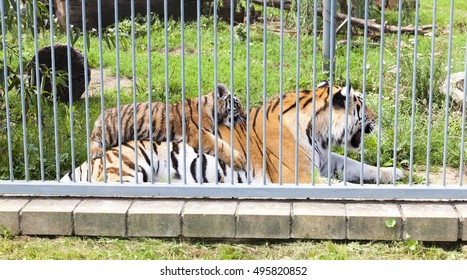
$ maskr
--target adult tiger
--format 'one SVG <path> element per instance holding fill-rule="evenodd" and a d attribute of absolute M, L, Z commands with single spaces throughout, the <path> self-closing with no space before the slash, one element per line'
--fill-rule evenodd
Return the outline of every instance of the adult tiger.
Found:
<path fill-rule="evenodd" d="M 322 175 L 327 175 L 329 165 L 334 176 L 344 171 L 344 157 L 333 152 L 328 159 L 329 125 L 329 110 L 332 110 L 332 145 L 341 145 L 345 143 L 346 107 L 346 98 L 349 98 L 347 137 L 349 149 L 359 149 L 362 131 L 369 133 L 374 129 L 376 116 L 367 105 L 364 111 L 361 95 L 350 88 L 333 87 L 331 92 L 328 82 L 323 82 L 316 88 L 316 99 L 313 101 L 313 90 L 303 90 L 299 92 L 299 103 L 296 107 L 296 92 L 287 93 L 283 97 L 283 111 L 278 110 L 280 99 L 276 98 L 264 105 L 251 109 L 250 114 L 250 179 L 252 183 L 261 183 L 264 175 L 268 182 L 279 183 L 279 119 L 281 112 L 283 116 L 283 139 L 288 139 L 282 143 L 282 183 L 295 183 L 295 175 L 297 171 L 299 183 L 311 183 L 313 148 L 315 157 L 314 163 Z M 246 147 L 247 131 L 245 123 L 239 122 L 234 124 L 234 147 L 243 152 L 246 158 Z M 186 161 L 190 163 L 187 181 L 197 182 L 200 167 L 196 159 L 198 155 L 194 149 L 188 149 Z M 350 181 L 356 181 L 360 179 L 361 162 L 347 158 L 346 179 Z M 213 182 L 216 175 L 229 174 L 229 170 L 222 163 L 218 171 L 203 167 L 201 172 L 204 182 Z M 397 169 L 396 178 L 393 178 L 393 167 L 380 168 L 380 182 L 385 183 L 400 179 L 404 176 L 402 171 Z M 106 156 L 114 159 L 114 165 L 107 164 L 107 175 L 112 174 L 113 179 L 118 177 L 118 154 L 108 152 Z M 182 178 L 178 166 L 182 155 L 172 150 L 172 165 L 178 168 L 173 168 L 171 176 L 175 180 Z M 363 181 L 376 181 L 377 175 L 377 168 L 373 166 L 364 164 Z M 125 181 L 132 181 L 132 174 L 135 168 L 131 164 L 134 151 L 128 150 L 129 161 L 124 161 L 126 168 L 123 172 L 129 175 Z M 140 155 L 138 170 L 147 174 L 151 174 L 147 157 Z M 219 137 L 230 144 L 230 127 L 219 125 Z M 265 124 L 267 129 L 266 153 L 266 170 L 263 169 L 263 128 Z M 155 166 L 160 166 L 167 162 L 167 153 L 156 153 Z M 298 170 L 295 170 L 295 141 L 298 137 L 299 142 L 298 161 Z M 167 181 L 167 172 L 163 173 L 154 172 L 156 181 Z M 234 174 L 234 180 L 245 182 L 245 172 L 241 171 Z M 215 162 L 212 156 L 203 154 L 203 162 L 212 166 Z M 98 171 L 93 171 L 93 180 L 99 181 L 97 174 L 102 174 L 102 165 L 97 164 Z M 299 110 L 299 133 L 296 135 L 296 110 Z M 166 143 L 160 143 L 153 147 L 153 151 L 159 151 Z M 151 147 L 143 142 L 138 145 L 144 145 L 146 154 Z M 77 174 L 88 167 L 85 162 Z M 266 114 L 266 124 L 262 123 L 264 110 Z M 63 179 L 69 181 L 69 176 L 65 175 Z M 87 177 L 76 178 L 84 181 Z M 361 122 L 365 113 L 365 123 Z M 332 109 L 329 105 L 332 97 Z M 314 118 L 315 129 L 312 128 Z"/>
<path fill-rule="evenodd" d="M 198 129 L 202 129 L 202 151 L 214 156 L 215 140 L 214 130 L 215 126 L 215 104 L 217 100 L 217 121 L 226 125 L 231 125 L 231 109 L 234 109 L 234 121 L 244 118 L 244 112 L 237 97 L 231 98 L 231 93 L 224 84 L 217 84 L 217 99 L 214 92 L 202 96 L 202 128 L 198 122 L 198 115 L 199 101 L 198 97 L 186 100 L 185 105 L 186 116 L 182 116 L 182 102 L 169 104 L 167 109 L 166 103 L 156 102 L 152 103 L 152 120 L 149 119 L 149 102 L 136 103 L 136 131 L 138 140 L 149 140 L 150 134 L 154 141 L 166 141 L 177 142 L 183 140 L 182 119 L 185 119 L 186 127 L 186 140 L 189 145 L 197 149 L 199 148 L 199 134 Z M 131 103 L 122 106 L 108 109 L 104 111 L 104 122 L 101 114 L 96 119 L 91 135 L 90 155 L 92 159 L 102 157 L 102 146 L 116 147 L 119 143 L 118 126 L 118 115 L 120 111 L 121 125 L 120 141 L 124 143 L 134 139 L 135 128 L 134 111 L 135 106 Z M 219 158 L 230 164 L 231 148 L 226 142 L 219 140 L 218 146 Z M 234 150 L 234 169 L 244 169 L 245 159 L 239 152 Z M 169 122 L 169 131 L 167 136 L 166 110 L 168 110 Z M 102 136 L 102 127 L 103 123 L 105 127 L 105 140 Z M 148 125 L 152 123 L 152 132 Z"/>

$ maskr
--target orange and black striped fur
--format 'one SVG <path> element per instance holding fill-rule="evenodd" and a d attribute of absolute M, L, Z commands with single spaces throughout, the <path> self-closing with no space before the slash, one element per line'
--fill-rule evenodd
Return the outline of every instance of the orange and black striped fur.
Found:
<path fill-rule="evenodd" d="M 136 104 L 137 134 L 137 140 L 149 140 L 150 134 L 154 141 L 161 142 L 166 141 L 175 142 L 183 140 L 182 125 L 182 118 L 186 123 L 186 140 L 188 145 L 197 150 L 199 149 L 199 129 L 202 129 L 202 151 L 211 155 L 215 155 L 215 136 L 214 132 L 215 124 L 215 93 L 213 92 L 202 96 L 202 127 L 198 125 L 199 116 L 198 112 L 199 102 L 198 97 L 186 100 L 185 105 L 186 116 L 182 116 L 181 102 L 168 105 L 169 117 L 169 136 L 167 135 L 166 116 L 166 104 L 162 102 L 152 102 L 152 132 L 149 131 L 149 106 L 147 102 Z M 116 108 L 107 109 L 104 113 L 105 141 L 102 137 L 102 119 L 101 115 L 96 119 L 91 136 L 91 159 L 102 157 L 102 146 L 113 147 L 118 145 L 118 109 L 121 114 L 121 144 L 134 139 L 134 107 L 132 103 Z M 229 126 L 234 122 L 244 120 L 244 112 L 238 99 L 234 97 L 231 105 L 231 93 L 224 84 L 217 84 L 217 123 Z M 223 161 L 230 164 L 231 148 L 225 141 L 218 140 L 218 156 Z M 245 159 L 239 152 L 234 150 L 233 159 L 234 169 L 244 169 Z M 231 121 L 231 110 L 234 110 L 234 121 Z"/>
<path fill-rule="evenodd" d="M 316 87 L 315 96 L 313 90 L 301 90 L 299 94 L 298 107 L 296 103 L 297 92 L 283 94 L 283 111 L 280 110 L 280 98 L 275 98 L 264 105 L 251 109 L 249 121 L 250 130 L 248 134 L 245 122 L 234 123 L 234 148 L 250 160 L 248 172 L 250 183 L 263 184 L 263 177 L 268 182 L 279 183 L 279 168 L 282 164 L 282 183 L 296 183 L 294 175 L 298 174 L 298 184 L 308 184 L 312 182 L 312 170 L 316 169 L 323 176 L 327 176 L 329 167 L 332 175 L 343 175 L 345 162 L 347 167 L 345 177 L 349 181 L 376 181 L 378 177 L 382 184 L 401 179 L 403 175 L 401 170 L 388 167 L 381 168 L 379 174 L 376 167 L 367 164 L 363 165 L 364 171 L 361 179 L 361 162 L 333 153 L 329 156 L 329 131 L 331 127 L 332 145 L 343 145 L 346 141 L 349 148 L 358 149 L 362 140 L 363 133 L 370 133 L 375 127 L 376 116 L 368 106 L 363 106 L 362 95 L 348 87 L 343 88 L 336 86 L 331 89 L 329 83 L 323 82 Z M 190 170 L 187 174 L 187 182 L 200 180 L 195 174 L 201 174 L 204 182 L 214 182 L 215 176 L 223 180 L 223 176 L 229 173 L 225 166 L 229 161 L 221 161 L 218 170 L 212 168 L 215 164 L 215 158 L 208 154 L 199 154 L 188 146 L 186 158 Z M 154 171 L 150 169 L 148 157 L 138 152 L 138 172 L 155 175 L 154 181 L 167 181 L 167 177 L 174 178 L 173 183 L 181 179 L 180 162 L 183 156 L 177 148 L 171 147 L 172 166 L 171 173 L 157 172 L 159 166 L 164 166 L 168 161 L 166 152 L 159 152 L 154 159 Z M 134 181 L 134 163 L 135 149 L 126 149 L 122 173 L 128 175 L 124 181 Z M 107 175 L 115 179 L 119 176 L 119 160 L 117 151 L 108 151 L 106 155 L 112 162 L 107 161 Z M 219 125 L 219 136 L 230 145 L 231 128 L 227 126 Z M 147 141 L 143 141 L 137 145 L 146 147 L 145 152 L 167 149 L 165 142 L 150 148 Z M 93 161 L 96 167 L 92 171 L 91 180 L 100 181 L 96 174 L 102 174 L 103 170 L 101 163 Z M 244 170 L 234 172 L 233 178 L 238 182 L 246 182 L 246 175 Z M 283 117 L 282 135 L 283 139 L 281 148 L 279 139 L 280 113 Z M 77 174 L 87 174 L 87 162 L 75 170 Z M 298 141 L 298 169 L 295 169 L 295 142 Z M 279 162 L 279 149 L 282 149 L 282 163 Z M 77 181 L 84 181 L 87 177 L 77 176 Z M 330 109 L 332 113 L 332 126 L 330 126 L 329 117 Z M 249 134 L 250 148 L 247 152 L 247 138 Z M 202 156 L 203 165 L 199 165 L 198 156 Z M 266 137 L 263 137 L 263 126 L 266 126 Z M 69 181 L 69 175 L 65 175 L 63 180 Z M 266 165 L 263 167 L 263 155 L 266 159 Z M 263 113 L 266 113 L 266 121 L 263 122 Z M 262 150 L 265 138 L 266 150 Z M 298 134 L 295 128 L 298 121 Z M 300 118 L 296 119 L 297 110 Z"/>
<path fill-rule="evenodd" d="M 245 157 L 249 153 L 250 165 L 250 177 L 253 182 L 261 183 L 264 175 L 267 182 L 280 183 L 279 165 L 282 165 L 282 183 L 296 183 L 296 174 L 298 174 L 298 183 L 310 183 L 312 179 L 313 162 L 321 175 L 326 176 L 330 166 L 332 175 L 343 175 L 345 160 L 347 163 L 346 174 L 346 181 L 358 181 L 361 176 L 360 169 L 361 163 L 334 153 L 328 156 L 330 127 L 332 136 L 331 146 L 345 144 L 347 138 L 347 146 L 351 149 L 359 149 L 362 138 L 362 131 L 369 134 L 375 127 L 376 116 L 369 106 L 363 106 L 361 94 L 348 87 L 333 86 L 332 91 L 329 83 L 325 81 L 318 85 L 314 95 L 313 90 L 302 90 L 298 92 L 298 106 L 296 103 L 297 95 L 295 91 L 284 94 L 282 99 L 283 111 L 280 110 L 280 97 L 273 99 L 265 105 L 251 109 L 249 120 L 251 129 L 249 134 L 250 150 L 246 151 L 247 133 L 246 125 L 239 123 L 235 125 L 234 147 L 244 153 Z M 398 169 L 394 178 L 393 167 L 380 169 L 380 182 L 389 182 L 403 177 L 402 171 Z M 378 175 L 376 167 L 365 164 L 362 180 L 367 181 L 375 181 Z M 230 129 L 226 127 L 219 127 L 219 135 L 230 144 Z M 280 146 L 280 117 L 281 113 L 283 118 L 282 137 L 282 146 Z M 279 152 L 282 148 L 282 162 L 279 162 Z M 294 166 L 297 155 L 298 165 L 298 170 Z M 263 137 L 263 129 L 266 125 L 266 137 Z M 266 138 L 266 150 L 263 150 L 263 142 Z M 298 156 L 295 151 L 295 147 L 298 140 Z M 263 166 L 263 156 L 266 156 L 266 166 Z M 263 122 L 263 113 L 266 113 L 266 123 Z M 332 113 L 332 127 L 330 123 L 330 109 Z M 298 132 L 295 127 L 298 121 Z M 296 116 L 298 109 L 298 120 Z"/>

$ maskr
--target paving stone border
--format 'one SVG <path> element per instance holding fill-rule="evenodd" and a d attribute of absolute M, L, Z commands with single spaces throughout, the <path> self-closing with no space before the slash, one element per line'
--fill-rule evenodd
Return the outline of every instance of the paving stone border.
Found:
<path fill-rule="evenodd" d="M 226 239 L 271 239 L 284 240 L 307 239 L 344 240 L 402 240 L 411 239 L 423 241 L 450 242 L 467 241 L 467 201 L 455 202 L 374 201 L 302 200 L 194 199 L 174 199 L 156 198 L 150 199 L 124 198 L 0 197 L 0 229 L 6 229 L 16 235 L 59 236 L 160 237 Z"/>

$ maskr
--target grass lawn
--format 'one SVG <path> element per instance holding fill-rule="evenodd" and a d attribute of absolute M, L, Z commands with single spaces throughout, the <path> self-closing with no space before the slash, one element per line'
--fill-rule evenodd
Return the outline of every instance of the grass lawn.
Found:
<path fill-rule="evenodd" d="M 235 243 L 204 241 L 184 241 L 168 239 L 129 239 L 91 238 L 65 237 L 55 238 L 21 237 L 5 237 L 0 239 L 0 260 L 13 259 L 32 259 L 37 260 L 48 259 L 61 260 L 65 259 L 110 260 L 145 260 L 149 259 L 182 260 L 200 259 L 207 260 L 252 260 L 259 259 L 278 260 L 282 259 L 327 260 L 363 260 L 367 259 L 376 260 L 467 260 L 467 245 L 453 245 L 443 248 L 412 241 L 400 242 L 371 242 L 367 243 L 355 242 L 341 243 L 326 241 L 264 242 Z"/>
<path fill-rule="evenodd" d="M 365 162 L 376 165 L 379 151 L 382 166 L 396 165 L 407 170 L 412 156 L 414 171 L 424 171 L 426 167 L 428 128 L 428 113 L 430 70 L 431 36 L 418 36 L 416 88 L 412 93 L 413 76 L 414 37 L 407 35 L 402 35 L 399 92 L 399 99 L 395 101 L 397 50 L 397 34 L 386 34 L 385 39 L 382 92 L 382 111 L 379 115 L 382 129 L 380 150 L 377 132 L 365 138 Z M 237 25 L 232 33 L 229 24 L 219 21 L 217 28 L 217 50 L 214 43 L 214 26 L 212 17 L 202 17 L 201 22 L 201 93 L 212 92 L 216 68 L 218 81 L 231 85 L 245 107 L 249 98 L 250 106 L 261 105 L 263 92 L 270 96 L 283 91 L 295 90 L 297 82 L 296 64 L 297 42 L 295 33 L 285 33 L 283 43 L 283 84 L 281 89 L 280 37 L 275 27 L 268 30 L 266 45 L 267 57 L 265 74 L 263 62 L 264 49 L 262 22 L 253 22 L 250 28 L 250 55 L 247 63 L 247 27 L 242 24 Z M 45 179 L 56 179 L 56 157 L 59 165 L 59 178 L 70 169 L 73 158 L 71 148 L 71 133 L 74 137 L 74 159 L 76 166 L 87 159 L 86 143 L 87 139 L 86 104 L 84 98 L 74 103 L 72 107 L 74 123 L 70 123 L 70 108 L 65 104 L 58 104 L 59 132 L 58 136 L 59 150 L 55 150 L 55 140 L 52 102 L 42 100 L 43 130 L 40 140 L 36 116 L 36 103 L 34 97 L 30 102 L 26 116 L 29 179 L 40 179 L 39 140 L 43 142 L 44 155 Z M 449 103 L 449 137 L 447 143 L 447 155 L 443 154 L 444 147 L 445 99 L 439 88 L 446 76 L 449 15 L 450 0 L 439 0 L 437 8 L 437 24 L 433 86 L 432 132 L 431 136 L 430 171 L 438 171 L 445 161 L 450 168 L 459 169 L 460 163 L 461 114 L 458 105 Z M 134 93 L 138 101 L 148 101 L 148 59 L 146 27 L 144 20 L 136 23 L 135 55 L 136 59 L 134 74 L 131 44 L 131 23 L 127 19 L 119 23 L 120 44 L 118 66 L 116 49 L 103 45 L 102 67 L 108 69 L 106 74 L 136 80 L 136 88 L 124 87 L 120 92 L 113 87 L 104 88 L 106 108 L 117 106 L 117 96 L 121 97 L 121 104 L 132 103 Z M 151 96 L 153 101 L 165 101 L 166 86 L 171 103 L 182 99 L 182 72 L 181 23 L 170 19 L 168 26 L 168 77 L 165 72 L 165 60 L 164 23 L 155 18 L 151 26 Z M 355 90 L 364 91 L 368 104 L 377 112 L 379 97 L 380 50 L 378 36 L 370 37 L 369 41 L 377 44 L 367 49 L 366 74 L 363 78 L 363 44 L 351 47 L 350 62 L 350 81 Z M 13 89 L 9 92 L 10 100 L 14 179 L 25 179 L 25 174 L 21 99 L 19 92 Z M 185 24 L 184 73 L 186 97 L 198 96 L 198 39 L 196 22 L 189 22 Z M 455 2 L 452 60 L 452 72 L 464 71 L 465 34 L 467 3 Z M 300 46 L 300 74 L 297 81 L 301 88 L 311 88 L 313 79 L 313 34 L 302 34 Z M 346 77 L 346 44 L 338 44 L 336 54 L 335 84 L 345 85 Z M 6 126 L 0 125 L 2 132 L 0 136 L 0 160 L 0 178 L 9 179 L 9 167 L 6 140 Z M 89 63 L 92 68 L 100 69 L 100 60 L 97 33 L 91 31 L 88 54 Z M 420 24 L 431 24 L 432 15 L 432 1 L 422 1 L 420 8 Z M 23 36 L 23 58 L 27 61 L 34 55 L 34 40 L 26 31 Z M 100 112 L 100 96 L 91 96 L 89 100 L 89 127 Z M 326 79 L 321 70 L 321 37 L 318 33 L 316 81 Z M 50 44 L 49 33 L 45 31 L 39 34 L 39 48 Z M 233 80 L 231 82 L 230 45 L 233 36 L 234 54 Z M 387 13 L 388 24 L 397 24 L 397 12 L 391 11 Z M 13 49 L 18 40 L 14 32 L 9 32 L 7 42 Z M 114 29 L 105 29 L 104 38 L 114 40 Z M 57 31 L 55 42 L 66 42 L 65 34 Z M 359 44 L 363 43 L 363 36 L 353 35 L 352 42 Z M 394 162 L 394 131 L 398 131 L 396 144 L 397 156 Z M 269 8 L 270 20 L 277 19 L 275 9 Z M 414 176 L 414 183 L 424 183 L 424 176 Z M 75 42 L 76 48 L 83 49 L 83 37 Z M 14 56 L 9 63 L 14 69 L 19 61 Z M 395 104 L 399 106 L 398 120 L 396 125 Z M 267 80 L 266 88 L 262 88 L 264 74 Z M 346 39 L 346 34 L 338 35 L 338 40 Z M 412 130 L 414 147 L 410 147 Z M 213 65 L 216 51 L 217 68 Z M 415 113 L 412 126 L 412 105 Z M 350 154 L 354 158 L 359 158 L 360 154 Z M 247 78 L 247 66 L 251 68 Z"/>
<path fill-rule="evenodd" d="M 423 259 L 467 259 L 467 245 L 454 245 L 445 248 L 432 246 L 414 241 L 398 242 L 332 242 L 328 241 L 240 243 L 149 239 L 121 239 L 62 237 L 58 238 L 14 237 L 4 233 L 0 235 L 0 259 Z M 213 40 L 214 26 L 212 17 L 204 17 L 201 21 L 201 60 L 202 76 L 198 77 L 198 43 L 196 22 L 185 23 L 184 72 L 186 97 L 198 96 L 198 79 L 201 79 L 201 92 L 206 93 L 213 89 L 215 68 L 219 82 L 233 85 L 235 93 L 246 107 L 248 98 L 252 106 L 261 104 L 263 91 L 269 96 L 285 91 L 295 90 L 297 81 L 296 68 L 297 41 L 295 33 L 287 33 L 284 37 L 283 85 L 281 90 L 280 37 L 276 31 L 269 30 L 267 34 L 266 88 L 263 88 L 263 31 L 261 22 L 253 23 L 250 29 L 250 57 L 247 63 L 246 25 L 239 24 L 232 33 L 228 24 L 219 21 L 217 32 L 217 51 Z M 430 71 L 431 36 L 419 36 L 417 61 L 416 90 L 412 93 L 414 56 L 414 37 L 402 35 L 399 99 L 395 99 L 396 75 L 397 34 L 385 34 L 382 93 L 383 105 L 379 118 L 382 128 L 380 149 L 377 144 L 377 133 L 365 137 L 365 162 L 375 165 L 380 151 L 382 167 L 396 165 L 407 170 L 412 155 L 414 171 L 425 171 L 426 157 Z M 151 25 L 151 75 L 152 88 L 148 90 L 148 55 L 145 22 L 137 23 L 135 74 L 132 69 L 131 30 L 129 21 L 122 21 L 119 25 L 122 40 L 119 55 L 120 65 L 117 73 L 116 50 L 103 45 L 102 66 L 100 62 L 97 33 L 90 34 L 89 62 L 92 69 L 107 68 L 109 75 L 135 79 L 137 88 L 125 87 L 119 92 L 113 87 L 104 88 L 105 108 L 116 106 L 119 95 L 123 104 L 133 102 L 133 91 L 138 101 L 164 101 L 167 87 L 171 102 L 182 99 L 181 37 L 181 23 L 173 20 L 168 22 L 168 76 L 165 75 L 164 23 L 156 19 Z M 59 151 L 55 150 L 53 104 L 47 100 L 42 100 L 43 130 L 42 140 L 39 136 L 35 109 L 37 105 L 33 98 L 28 105 L 32 109 L 23 117 L 19 91 L 14 89 L 9 92 L 10 101 L 14 180 L 25 179 L 22 117 L 26 118 L 26 130 L 29 179 L 40 179 L 39 141 L 43 141 L 45 179 L 53 180 L 69 171 L 72 165 L 71 136 L 73 132 L 75 151 L 74 158 L 76 166 L 86 160 L 86 132 L 100 112 L 100 96 L 90 96 L 89 101 L 89 127 L 86 123 L 86 103 L 84 99 L 78 100 L 71 108 L 64 104 L 58 104 L 59 134 Z M 434 72 L 430 171 L 438 171 L 444 160 L 444 121 L 448 116 L 449 126 L 446 160 L 448 166 L 456 170 L 467 161 L 467 152 L 462 164 L 460 159 L 461 115 L 457 105 L 447 104 L 450 113 L 445 116 L 445 98 L 439 88 L 446 75 L 448 53 L 450 0 L 438 0 Z M 363 62 L 363 36 L 356 35 L 351 38 L 357 45 L 351 48 L 350 61 L 350 82 L 355 89 L 365 92 L 368 104 L 377 112 L 379 97 L 379 85 L 380 49 L 378 45 L 368 47 L 366 66 Z M 452 59 L 452 72 L 464 71 L 466 36 L 467 2 L 455 1 Z M 300 88 L 311 88 L 313 79 L 313 34 L 301 34 L 300 55 L 300 75 L 298 81 Z M 4 97 L 0 96 L 0 179 L 9 179 L 9 169 L 6 130 L 2 117 Z M 346 44 L 338 44 L 336 52 L 335 83 L 344 85 L 346 76 Z M 420 1 L 420 24 L 431 24 L 433 1 Z M 23 38 L 23 55 L 26 62 L 34 56 L 34 41 L 31 34 L 25 32 Z M 321 71 L 321 34 L 318 38 L 316 64 L 318 81 L 326 78 Z M 18 42 L 14 29 L 6 35 L 10 54 L 17 50 Z M 230 47 L 231 35 L 234 39 L 234 74 L 231 82 Z M 49 32 L 40 32 L 39 48 L 50 44 Z M 387 16 L 388 23 L 397 25 L 397 13 L 389 12 Z M 397 159 L 393 160 L 394 131 L 397 131 Z M 66 42 L 66 36 L 57 30 L 55 42 Z M 9 64 L 13 69 L 19 65 L 19 59 L 13 55 Z M 424 183 L 425 177 L 416 175 L 414 183 Z M 83 50 L 83 37 L 74 44 L 79 49 Z M 395 125 L 395 104 L 399 106 L 398 121 Z M 411 140 L 412 128 L 414 133 L 414 147 L 411 155 Z M 106 29 L 107 38 L 114 36 L 111 29 Z M 213 67 L 215 51 L 217 52 L 217 68 Z M 378 36 L 368 39 L 374 43 L 379 43 Z M 70 109 L 73 113 L 74 123 L 70 124 Z M 412 105 L 416 109 L 412 126 Z M 60 172 L 56 174 L 56 155 Z M 339 35 L 338 40 L 346 39 L 346 35 Z M 354 158 L 359 159 L 360 154 L 350 154 Z M 250 74 L 247 78 L 247 64 L 250 68 Z M 363 76 L 364 66 L 368 72 Z M 366 78 L 366 88 L 362 87 Z"/>

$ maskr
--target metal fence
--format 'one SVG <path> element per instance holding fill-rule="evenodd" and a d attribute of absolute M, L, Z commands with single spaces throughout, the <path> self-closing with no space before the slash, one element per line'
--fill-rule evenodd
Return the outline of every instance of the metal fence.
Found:
<path fill-rule="evenodd" d="M 0 194 L 220 197 L 433 199 L 467 199 L 465 184 L 467 160 L 465 149 L 467 63 L 466 38 L 463 30 L 464 14 L 455 14 L 454 1 L 399 1 L 397 7 L 384 9 L 388 1 L 347 1 L 347 15 L 336 1 L 230 1 L 221 3 L 214 1 L 207 9 L 202 2 L 164 1 L 163 6 L 155 1 L 131 1 L 124 7 L 117 1 L 38 1 L 26 2 L 1 0 L 2 67 L 0 101 L 0 152 Z M 219 160 L 219 143 L 215 142 L 215 156 L 201 156 L 183 140 L 178 152 L 171 149 L 169 139 L 165 150 L 155 150 L 153 145 L 165 145 L 150 138 L 147 154 L 141 155 L 136 144 L 120 143 L 117 147 L 119 162 L 115 177 L 109 177 L 109 147 L 103 146 L 102 182 L 91 182 L 89 177 L 80 178 L 81 167 L 91 169 L 90 136 L 95 119 L 90 115 L 105 114 L 105 109 L 131 103 L 134 107 L 134 140 L 137 144 L 137 102 L 149 102 L 149 119 L 153 119 L 152 102 L 165 102 L 166 134 L 170 136 L 169 103 L 180 102 L 180 115 L 186 115 L 186 100 L 213 91 L 217 97 L 219 81 L 230 84 L 231 98 L 239 97 L 246 111 L 245 140 L 230 149 L 245 150 L 246 170 L 236 171 L 224 166 L 233 164 Z M 297 110 L 292 130 L 283 113 L 279 114 L 277 135 L 271 134 L 265 124 L 256 132 L 254 125 L 259 117 L 264 124 L 270 123 L 265 108 L 260 115 L 254 108 L 266 105 L 274 88 L 279 95 L 279 111 L 284 112 L 283 101 L 286 92 L 295 92 L 298 109 L 300 89 L 309 88 L 314 99 L 320 78 L 328 79 L 331 89 L 335 84 L 347 88 L 350 84 L 362 94 L 363 107 L 371 107 L 378 116 L 374 135 L 361 138 L 361 152 L 352 154 L 346 148 L 325 149 L 325 156 L 315 146 L 315 117 L 309 122 L 314 131 L 303 137 L 302 124 L 306 123 Z M 48 95 L 44 91 L 45 75 L 39 61 L 40 48 L 57 43 L 66 44 L 66 69 L 57 70 L 55 48 L 51 47 L 51 66 L 48 71 L 52 86 Z M 81 99 L 74 98 L 73 83 L 74 72 L 72 57 L 75 49 L 82 50 L 85 91 Z M 97 95 L 90 94 L 88 72 L 92 67 L 97 69 L 100 81 L 95 89 Z M 341 174 L 335 174 L 336 153 L 358 158 L 358 172 L 354 160 L 344 160 Z M 230 127 L 230 135 L 220 135 L 216 113 L 214 132 L 216 137 L 234 144 L 235 126 Z M 123 159 L 131 163 L 133 183 L 121 183 L 125 174 Z M 329 109 L 328 147 L 333 146 L 333 114 Z M 57 87 L 68 88 L 67 103 L 60 103 Z M 271 163 L 272 152 L 270 146 L 278 140 L 277 166 Z M 107 76 L 114 76 L 116 87 L 106 88 L 104 81 Z M 390 167 L 393 180 L 382 182 L 381 171 L 387 172 Z M 239 5 L 243 7 L 242 22 L 234 22 Z M 129 90 L 123 90 L 121 81 L 131 75 Z M 284 139 L 284 128 L 293 131 L 294 139 Z M 356 183 L 346 182 L 350 173 L 359 175 Z M 375 182 L 363 182 L 370 172 L 375 172 Z M 190 133 L 182 117 L 183 139 Z M 121 138 L 121 114 L 119 110 L 117 135 Z M 453 71 L 462 72 L 459 79 L 452 83 Z M 395 180 L 399 175 L 397 167 L 405 169 L 404 178 Z M 199 129 L 199 152 L 203 148 L 202 133 Z M 358 6 L 363 6 L 363 18 L 358 18 Z M 453 86 L 462 94 L 454 100 Z M 304 148 L 307 160 L 298 160 Z M 212 174 L 208 183 L 202 182 L 207 173 Z M 220 9 L 228 19 L 220 22 Z M 346 144 L 349 123 L 345 121 Z M 60 181 L 69 172 L 69 182 Z M 364 162 L 375 162 L 370 170 Z M 309 180 L 304 182 L 301 176 L 304 171 Z M 198 123 L 203 123 L 200 106 Z M 165 177 L 160 175 L 159 168 L 164 168 Z M 269 173 L 278 174 L 276 182 Z M 251 158 L 258 152 L 262 159 Z M 113 24 L 107 27 L 109 18 L 113 18 Z M 346 97 L 346 115 L 350 100 Z M 195 18 L 189 20 L 184 17 L 190 14 Z M 102 138 L 108 131 L 102 127 Z M 378 13 L 373 7 L 383 7 Z M 130 21 L 121 19 L 128 14 Z M 149 121 L 149 132 L 154 129 Z"/>

